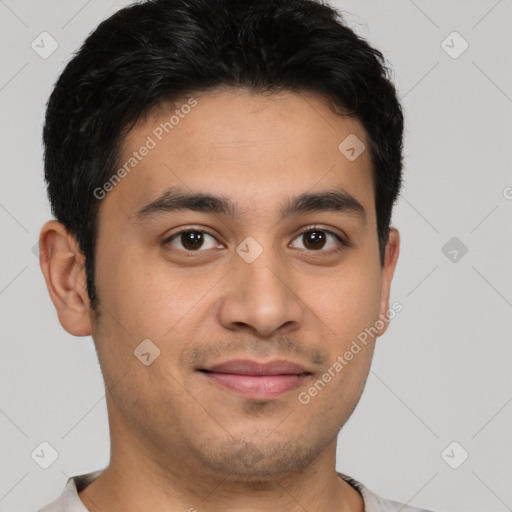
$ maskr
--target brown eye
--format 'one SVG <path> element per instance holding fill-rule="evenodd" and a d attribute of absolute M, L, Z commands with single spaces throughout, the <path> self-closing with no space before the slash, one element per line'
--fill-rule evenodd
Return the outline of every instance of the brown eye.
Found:
<path fill-rule="evenodd" d="M 176 233 L 164 242 L 171 245 L 179 250 L 192 251 L 198 252 L 201 249 L 205 249 L 214 248 L 216 245 L 216 241 L 213 236 L 204 231 L 198 230 L 184 230 Z M 209 238 L 213 240 L 213 243 L 210 242 L 210 246 L 204 247 L 205 242 L 207 246 Z"/>
<path fill-rule="evenodd" d="M 326 238 L 325 234 L 321 231 L 309 231 L 302 235 L 305 247 L 312 250 L 317 250 L 323 248 L 326 242 Z"/>
<path fill-rule="evenodd" d="M 296 240 L 300 240 L 302 243 L 302 247 L 295 247 L 301 249 L 305 249 L 309 251 L 314 251 L 331 252 L 342 249 L 345 245 L 342 239 L 336 234 L 324 229 L 315 229 L 317 228 L 305 231 L 298 236 Z"/>

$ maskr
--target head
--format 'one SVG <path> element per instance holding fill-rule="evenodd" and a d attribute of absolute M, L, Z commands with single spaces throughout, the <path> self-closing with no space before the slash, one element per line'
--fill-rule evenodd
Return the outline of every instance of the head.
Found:
<path fill-rule="evenodd" d="M 369 369 L 375 340 L 386 330 L 391 282 L 398 255 L 398 232 L 389 225 L 401 184 L 403 116 L 382 54 L 352 32 L 334 9 L 311 0 L 249 1 L 155 0 L 122 9 L 97 27 L 63 71 L 49 100 L 44 131 L 46 181 L 55 220 L 44 225 L 40 236 L 41 266 L 61 323 L 71 335 L 92 335 L 105 379 L 113 443 L 137 439 L 152 453 L 181 455 L 190 464 L 249 478 L 267 478 L 305 467 L 331 443 L 359 401 Z M 308 374 L 299 387 L 271 398 L 249 399 L 212 382 L 203 371 L 227 359 L 288 359 L 300 364 Z M 353 346 L 359 335 L 377 324 L 369 337 Z M 326 386 L 307 392 L 321 378 Z"/>

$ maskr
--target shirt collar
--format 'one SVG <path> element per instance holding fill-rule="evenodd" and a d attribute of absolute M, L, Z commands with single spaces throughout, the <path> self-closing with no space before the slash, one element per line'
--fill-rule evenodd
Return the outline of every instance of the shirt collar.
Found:
<path fill-rule="evenodd" d="M 69 478 L 62 494 L 57 500 L 41 510 L 40 512 L 89 512 L 77 494 L 84 489 L 100 476 L 103 470 L 99 470 L 93 472 L 76 476 Z M 337 475 L 359 492 L 363 499 L 365 512 L 428 512 L 392 501 L 381 498 L 372 492 L 359 481 L 342 473 L 337 472 Z"/>

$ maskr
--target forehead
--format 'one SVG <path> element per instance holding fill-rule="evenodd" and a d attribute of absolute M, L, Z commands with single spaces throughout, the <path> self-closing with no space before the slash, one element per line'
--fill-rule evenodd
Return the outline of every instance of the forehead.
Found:
<path fill-rule="evenodd" d="M 282 203 L 283 198 L 339 186 L 365 204 L 365 209 L 372 211 L 373 206 L 373 183 L 368 140 L 364 129 L 358 120 L 339 116 L 325 99 L 315 94 L 284 92 L 277 94 L 260 94 L 241 89 L 232 89 L 202 93 L 175 101 L 174 105 L 154 109 L 141 119 L 124 139 L 117 168 L 123 170 L 121 178 L 107 195 L 103 209 L 115 208 L 129 216 L 161 195 L 166 189 L 178 186 L 184 190 L 206 192 L 225 197 L 230 197 L 240 205 L 242 211 L 249 212 L 258 204 L 268 207 L 275 203 Z M 349 146 L 355 147 L 356 152 L 366 148 L 354 159 Z"/>

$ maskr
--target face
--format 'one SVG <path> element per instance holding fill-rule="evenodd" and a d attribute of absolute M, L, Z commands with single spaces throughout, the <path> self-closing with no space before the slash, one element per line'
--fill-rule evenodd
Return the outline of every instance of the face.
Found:
<path fill-rule="evenodd" d="M 264 96 L 241 90 L 225 90 L 200 94 L 176 103 L 174 110 L 159 109 L 140 122 L 125 139 L 119 164 L 129 169 L 101 200 L 96 257 L 96 283 L 100 304 L 100 317 L 91 316 L 91 327 L 107 388 L 112 434 L 135 443 L 163 461 L 179 458 L 186 465 L 245 478 L 269 478 L 305 467 L 328 447 L 354 409 L 364 388 L 376 339 L 369 337 L 357 353 L 352 342 L 387 313 L 390 282 L 397 257 L 389 257 L 383 269 L 380 264 L 370 155 L 368 149 L 352 160 L 337 148 L 343 140 L 354 135 L 369 148 L 365 131 L 359 121 L 339 117 L 322 98 L 311 94 L 284 93 Z M 218 364 L 240 360 L 262 363 L 278 360 L 298 365 L 267 367 L 268 376 L 256 375 L 261 369 L 240 361 L 214 370 Z M 185 195 L 214 196 L 186 202 Z M 176 108 L 180 113 L 166 126 Z"/>

